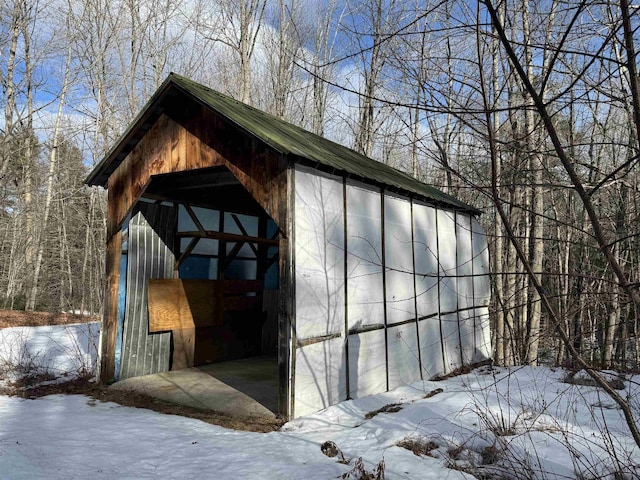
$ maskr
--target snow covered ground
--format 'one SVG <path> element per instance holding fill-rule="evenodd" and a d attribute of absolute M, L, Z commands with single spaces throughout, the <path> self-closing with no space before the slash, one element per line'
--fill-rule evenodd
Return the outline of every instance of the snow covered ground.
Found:
<path fill-rule="evenodd" d="M 564 383 L 565 371 L 539 367 L 504 369 L 483 367 L 468 374 L 437 382 L 420 382 L 383 394 L 341 403 L 316 414 L 287 423 L 280 431 L 265 434 L 233 431 L 196 420 L 101 402 L 79 395 L 56 395 L 29 401 L 0 395 L 0 479 L 64 479 L 77 478 L 110 479 L 182 478 L 197 479 L 325 479 L 338 478 L 352 470 L 359 456 L 369 472 L 384 458 L 386 479 L 454 479 L 474 478 L 460 468 L 477 474 L 495 472 L 499 478 L 589 479 L 604 478 L 640 478 L 640 451 L 635 447 L 619 409 L 598 388 Z M 97 334 L 93 325 L 67 327 L 34 327 L 35 332 L 22 331 L 21 337 L 33 339 L 29 346 L 46 345 L 59 350 L 51 356 L 45 347 L 36 357 L 55 358 L 61 372 L 75 361 L 63 359 L 65 351 L 71 358 L 77 351 L 74 345 L 91 345 Z M 622 393 L 636 399 L 640 393 L 640 376 L 626 378 Z M 321 444 L 332 440 L 350 463 L 339 463 L 340 455 L 330 458 L 322 453 Z M 0 330 L 0 359 L 6 354 L 8 333 Z M 423 455 L 417 455 L 397 443 L 409 446 Z"/>
<path fill-rule="evenodd" d="M 95 321 L 90 323 L 33 327 L 16 327 L 0 329 L 0 374 L 4 369 L 5 374 L 27 373 L 48 375 L 60 378 L 88 374 L 96 370 L 97 353 L 99 341 L 100 323 Z"/>

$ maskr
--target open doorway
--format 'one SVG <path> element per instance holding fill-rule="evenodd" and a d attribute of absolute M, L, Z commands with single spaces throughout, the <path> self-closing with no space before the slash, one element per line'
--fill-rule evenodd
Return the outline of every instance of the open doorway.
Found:
<path fill-rule="evenodd" d="M 174 272 L 166 278 L 148 278 L 149 334 L 171 332 L 169 363 L 168 367 L 171 372 L 193 367 L 252 397 L 272 411 L 277 410 L 278 373 L 277 352 L 278 334 L 279 228 L 226 167 L 218 167 L 153 177 L 144 194 L 145 199 L 170 207 L 174 210 L 173 240 Z"/>

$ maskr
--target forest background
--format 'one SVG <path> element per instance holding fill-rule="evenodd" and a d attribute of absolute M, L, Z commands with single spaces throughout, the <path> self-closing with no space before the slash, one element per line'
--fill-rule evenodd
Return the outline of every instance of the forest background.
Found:
<path fill-rule="evenodd" d="M 105 191 L 82 185 L 87 172 L 99 161 L 171 70 L 402 170 L 485 211 L 480 219 L 489 235 L 493 291 L 491 319 L 497 364 L 575 363 L 584 360 L 593 365 L 638 369 L 640 354 L 639 315 L 640 291 L 640 104 L 636 49 L 640 7 L 621 1 L 504 0 L 500 1 L 394 0 L 4 0 L 0 7 L 0 243 L 0 307 L 31 310 L 101 312 L 104 288 Z"/>

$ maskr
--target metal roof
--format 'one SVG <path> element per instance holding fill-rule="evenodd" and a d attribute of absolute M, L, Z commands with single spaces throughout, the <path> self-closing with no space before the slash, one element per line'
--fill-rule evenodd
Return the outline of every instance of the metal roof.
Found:
<path fill-rule="evenodd" d="M 109 177 L 150 126 L 149 122 L 156 121 L 153 117 L 159 115 L 158 109 L 163 98 L 173 89 L 197 101 L 215 112 L 280 153 L 294 159 L 333 171 L 394 189 L 400 192 L 452 208 L 464 210 L 474 214 L 480 214 L 479 210 L 390 166 L 376 161 L 357 152 L 213 90 L 182 76 L 171 73 L 151 98 L 117 143 L 85 180 L 86 184 L 105 186 Z"/>

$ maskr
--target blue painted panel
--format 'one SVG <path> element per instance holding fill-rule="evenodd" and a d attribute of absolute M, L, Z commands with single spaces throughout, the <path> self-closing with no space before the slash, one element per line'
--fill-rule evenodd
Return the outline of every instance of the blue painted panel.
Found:
<path fill-rule="evenodd" d="M 278 264 L 277 262 L 272 265 L 269 268 L 266 272 L 264 282 L 266 290 L 275 290 L 279 288 L 279 275 Z"/>
<path fill-rule="evenodd" d="M 118 292 L 118 306 L 117 329 L 115 357 L 115 379 L 119 381 L 120 373 L 122 346 L 122 340 L 126 307 L 126 288 L 127 266 L 128 255 L 122 252 L 120 264 L 120 272 Z M 123 252 L 126 247 L 123 243 Z"/>
<path fill-rule="evenodd" d="M 253 260 L 232 260 L 229 265 L 225 272 L 225 279 L 252 280 L 256 279 L 257 275 L 257 262 Z"/>
<path fill-rule="evenodd" d="M 179 278 L 184 279 L 217 279 L 217 264 L 218 260 L 210 258 L 193 256 L 188 256 L 179 267 Z"/>

